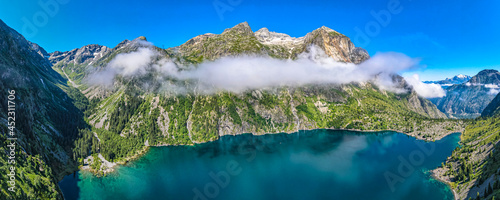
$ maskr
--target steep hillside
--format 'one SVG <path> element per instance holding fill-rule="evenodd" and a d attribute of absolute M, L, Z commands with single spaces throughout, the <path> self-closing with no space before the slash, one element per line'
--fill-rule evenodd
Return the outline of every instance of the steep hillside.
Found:
<path fill-rule="evenodd" d="M 313 44 L 321 48 L 328 55 L 339 61 L 346 62 L 359 63 L 369 58 L 368 54 L 364 49 L 356 48 L 349 38 L 327 27 L 322 27 L 300 38 L 294 38 L 282 33 L 269 32 L 266 27 L 254 33 L 251 29 L 248 23 L 244 22 L 224 31 L 222 34 L 206 34 L 198 36 L 188 41 L 181 46 L 168 49 L 169 52 L 174 52 L 187 61 L 198 63 L 206 59 L 211 60 L 230 55 L 252 54 L 267 55 L 278 58 L 295 58 L 301 53 L 307 50 L 307 47 Z"/>
<path fill-rule="evenodd" d="M 500 128 L 500 116 L 498 113 L 484 112 L 484 116 L 473 121 L 467 126 L 461 137 L 463 145 L 455 150 L 450 158 L 449 157 L 442 167 L 434 171 L 435 175 L 446 182 L 450 183 L 456 194 L 458 199 L 491 199 L 500 197 Z M 494 101 L 488 105 L 489 111 L 500 110 L 500 105 L 497 96 Z"/>
<path fill-rule="evenodd" d="M 500 115 L 500 94 L 498 94 L 483 111 L 481 114 L 481 117 L 489 117 L 496 116 Z"/>
<path fill-rule="evenodd" d="M 496 95 L 500 84 L 500 72 L 493 70 L 483 70 L 471 78 L 468 82 L 452 86 L 447 89 L 447 93 L 445 97 L 437 99 L 432 99 L 432 100 L 440 110 L 450 116 L 460 118 L 473 118 L 479 116 L 481 113 Z"/>
<path fill-rule="evenodd" d="M 17 139 L 15 143 L 16 166 L 15 164 L 16 184 L 15 193 L 8 191 L 10 185 L 2 178 L 0 191 L 2 199 L 63 199 L 56 182 L 66 173 L 70 173 L 77 167 L 71 156 L 72 141 L 77 137 L 77 127 L 84 127 L 83 114 L 74 104 L 70 96 L 80 94 L 78 90 L 68 87 L 64 78 L 52 69 L 47 59 L 43 57 L 45 51 L 41 47 L 33 48 L 34 44 L 27 41 L 18 33 L 0 21 L 0 68 L 2 80 L 0 86 L 1 93 L 0 98 L 1 103 L 0 110 L 0 140 L 2 144 L 0 148 L 1 155 L 0 160 L 0 173 L 4 175 L 10 172 L 7 155 L 10 151 L 7 146 L 11 141 L 10 131 L 14 130 Z M 8 115 L 8 111 L 13 111 L 7 104 L 8 100 L 14 101 L 15 105 L 14 114 Z M 15 117 L 15 129 L 8 129 L 7 122 L 13 122 L 7 117 Z M 8 97 L 12 90 L 15 91 L 15 98 Z M 72 94 L 68 96 L 66 92 Z"/>

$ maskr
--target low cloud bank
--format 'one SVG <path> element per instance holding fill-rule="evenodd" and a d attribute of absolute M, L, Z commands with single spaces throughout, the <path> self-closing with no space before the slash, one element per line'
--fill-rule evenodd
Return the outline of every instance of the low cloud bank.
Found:
<path fill-rule="evenodd" d="M 476 83 L 472 84 L 469 82 L 468 82 L 464 85 L 469 86 L 483 86 L 485 88 L 489 89 L 488 92 L 488 94 L 495 96 L 499 93 L 500 93 L 500 86 L 495 84 L 480 84 Z"/>
<path fill-rule="evenodd" d="M 414 69 L 419 67 L 419 60 L 411 58 L 403 54 L 397 53 L 378 53 L 366 61 L 358 65 L 339 62 L 328 56 L 318 47 L 309 47 L 309 51 L 298 56 L 296 60 L 284 60 L 261 56 L 244 55 L 235 57 L 226 57 L 211 61 L 207 61 L 197 65 L 180 66 L 168 59 L 164 58 L 157 52 L 151 48 L 140 48 L 136 51 L 117 55 L 104 69 L 91 75 L 87 80 L 91 84 L 111 86 L 117 76 L 126 77 L 137 77 L 154 74 L 156 81 L 161 83 L 161 88 L 165 90 L 174 89 L 178 91 L 187 91 L 187 89 L 166 80 L 189 81 L 195 83 L 197 90 L 207 93 L 218 91 L 242 92 L 251 89 L 257 89 L 280 86 L 297 86 L 309 84 L 342 84 L 356 82 L 374 81 L 380 88 L 395 92 L 401 92 L 405 89 L 398 88 L 392 80 L 391 75 Z M 417 76 L 408 81 L 416 89 L 417 93 L 424 97 L 442 97 L 445 93 L 438 85 L 421 83 Z"/>

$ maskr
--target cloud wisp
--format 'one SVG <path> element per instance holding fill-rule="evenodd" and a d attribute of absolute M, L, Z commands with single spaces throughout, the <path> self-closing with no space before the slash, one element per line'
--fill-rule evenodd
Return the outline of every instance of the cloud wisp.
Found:
<path fill-rule="evenodd" d="M 420 79 L 418 74 L 413 74 L 415 75 L 405 77 L 405 79 L 409 84 L 413 86 L 414 90 L 421 96 L 425 98 L 438 98 L 443 97 L 447 94 L 446 93 L 442 87 L 438 84 L 434 84 L 434 83 L 429 84 L 423 83 Z"/>

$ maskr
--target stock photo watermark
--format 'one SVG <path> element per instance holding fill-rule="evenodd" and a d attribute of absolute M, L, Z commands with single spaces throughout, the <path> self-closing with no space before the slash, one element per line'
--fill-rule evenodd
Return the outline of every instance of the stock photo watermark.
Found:
<path fill-rule="evenodd" d="M 15 169 L 16 159 L 15 161 L 16 156 L 15 152 L 16 148 L 16 143 L 17 137 L 15 133 L 16 124 L 16 106 L 15 102 L 16 96 L 15 90 L 9 90 L 7 98 L 8 99 L 7 104 L 8 105 L 7 114 L 8 119 L 7 120 L 8 133 L 6 149 L 7 151 L 8 165 L 7 170 L 8 168 L 7 179 L 8 191 L 12 192 L 16 192 L 16 176 Z"/>
<path fill-rule="evenodd" d="M 229 185 L 232 176 L 237 176 L 242 172 L 242 168 L 238 162 L 234 160 L 230 160 L 226 165 L 226 169 L 217 173 L 211 172 L 209 174 L 210 178 L 214 181 L 208 183 L 204 185 L 203 192 L 199 188 L 194 188 L 193 191 L 195 195 L 192 199 L 203 200 L 207 200 L 208 198 L 212 199 L 217 197 L 220 193 L 220 190 L 225 188 Z"/>
<path fill-rule="evenodd" d="M 226 163 L 226 169 L 216 173 L 212 171 L 207 175 L 213 180 L 205 184 L 203 188 L 200 189 L 196 187 L 192 189 L 193 193 L 194 193 L 193 200 L 202 200 L 215 199 L 220 194 L 221 190 L 227 187 L 230 183 L 232 179 L 242 173 L 243 169 L 238 161 L 234 160 L 231 160 Z M 237 155 L 246 156 L 245 160 L 250 163 L 256 158 L 258 150 L 263 149 L 267 141 L 271 141 L 272 139 L 264 137 L 256 137 L 254 136 L 248 140 L 247 140 L 251 145 L 247 143 L 243 142 L 239 144 L 237 148 L 239 154 Z M 259 143 L 257 143 L 251 139 L 258 139 Z M 250 148 L 250 146 L 254 148 Z"/>
<path fill-rule="evenodd" d="M 231 12 L 234 10 L 236 6 L 240 5 L 243 1 L 244 0 L 214 0 L 212 3 L 213 6 L 221 22 L 222 21 L 224 20 L 224 14 L 227 12 Z"/>
<path fill-rule="evenodd" d="M 439 141 L 433 142 L 427 142 L 423 143 L 415 141 L 418 148 L 410 152 L 409 156 L 405 156 L 399 155 L 398 157 L 399 163 L 396 171 L 387 171 L 384 173 L 384 177 L 391 191 L 394 192 L 396 191 L 396 186 L 398 183 L 402 183 L 415 172 L 415 168 L 421 166 L 424 162 L 426 158 L 432 155 L 435 151 L 436 147 L 436 143 L 439 143 Z"/>
<path fill-rule="evenodd" d="M 30 18 L 26 17 L 21 18 L 23 25 L 21 30 L 22 34 L 27 38 L 32 38 L 37 34 L 39 29 L 45 27 L 49 22 L 50 18 L 54 17 L 58 14 L 60 9 L 60 5 L 66 5 L 70 0 L 39 0 L 38 3 L 41 9 L 33 14 Z"/>

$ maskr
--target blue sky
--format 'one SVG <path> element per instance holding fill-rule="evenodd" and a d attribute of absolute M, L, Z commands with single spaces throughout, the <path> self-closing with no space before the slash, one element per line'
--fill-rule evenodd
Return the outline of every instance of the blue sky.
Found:
<path fill-rule="evenodd" d="M 412 57 L 419 58 L 424 67 L 416 71 L 423 80 L 434 80 L 452 76 L 460 73 L 474 75 L 483 68 L 500 69 L 500 24 L 500 2 L 492 0 L 465 1 L 400 0 L 376 0 L 316 1 L 270 0 L 262 1 L 246 0 L 166 1 L 137 1 L 123 0 L 119 1 L 75 0 L 20 0 L 14 1 L 0 0 L 0 19 L 25 36 L 29 40 L 37 43 L 49 51 L 66 51 L 89 44 L 99 44 L 113 47 L 125 39 L 133 39 L 142 35 L 157 46 L 166 48 L 180 45 L 191 38 L 204 33 L 220 33 L 225 29 L 244 21 L 248 22 L 254 31 L 266 27 L 273 31 L 286 33 L 294 37 L 299 37 L 321 26 L 327 26 L 350 37 L 357 46 L 365 47 L 372 56 L 378 52 L 400 52 Z M 376 14 L 384 14 L 377 20 Z M 36 2 L 46 3 L 47 7 Z"/>

